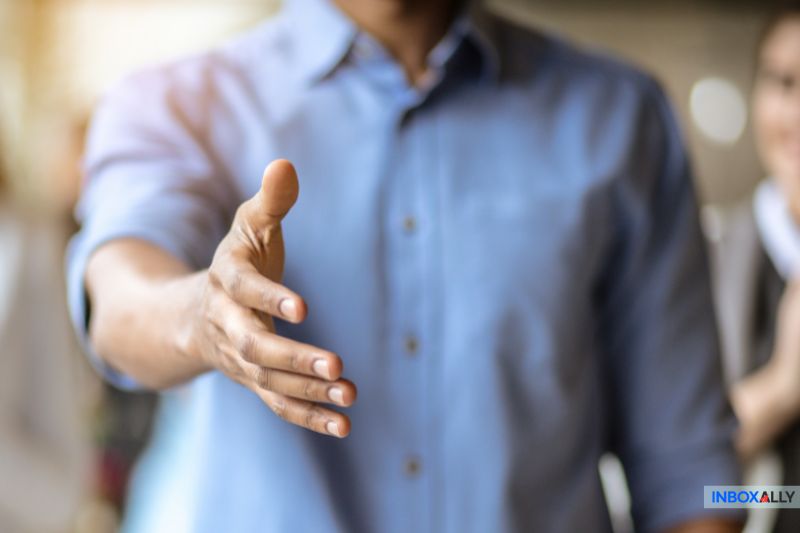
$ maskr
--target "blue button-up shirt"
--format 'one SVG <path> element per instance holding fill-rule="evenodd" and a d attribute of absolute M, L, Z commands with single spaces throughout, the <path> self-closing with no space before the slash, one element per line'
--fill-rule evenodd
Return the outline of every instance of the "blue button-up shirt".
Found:
<path fill-rule="evenodd" d="M 599 456 L 610 449 L 622 458 L 631 491 L 634 518 L 640 531 L 652 531 L 704 513 L 702 486 L 737 483 L 737 465 L 730 441 L 735 424 L 722 389 L 705 258 L 686 155 L 666 99 L 654 80 L 632 68 L 492 17 L 462 16 L 430 55 L 430 76 L 418 87 L 409 86 L 401 68 L 380 45 L 331 4 L 320 0 L 293 0 L 277 17 L 216 50 L 135 74 L 110 92 L 97 110 L 88 144 L 86 189 L 78 212 L 83 228 L 70 248 L 69 269 L 72 314 L 84 341 L 88 312 L 81 280 L 89 254 L 104 242 L 129 235 L 151 241 L 198 269 L 207 266 L 238 205 L 258 189 L 264 164 L 281 156 L 296 163 L 301 197 L 284 222 L 286 253 L 285 284 L 307 298 L 310 316 L 302 325 L 278 324 L 278 333 L 338 352 L 359 391 L 349 438 L 338 440 L 295 427 L 277 418 L 255 395 L 215 371 L 167 394 L 161 422 L 132 489 L 145 514 L 130 517 L 129 531 L 256 532 L 606 532 L 609 520 L 597 468 Z M 94 363 L 120 387 L 137 385 L 92 356 Z"/>

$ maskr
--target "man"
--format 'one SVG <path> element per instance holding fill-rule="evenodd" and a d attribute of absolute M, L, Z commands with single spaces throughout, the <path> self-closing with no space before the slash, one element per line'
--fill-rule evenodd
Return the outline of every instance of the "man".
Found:
<path fill-rule="evenodd" d="M 219 50 L 137 75 L 110 93 L 95 117 L 87 159 L 88 182 L 81 210 L 85 226 L 70 251 L 72 306 L 81 332 L 87 326 L 96 364 L 119 385 L 166 390 L 185 383 L 175 455 L 193 480 L 181 487 L 187 531 L 607 531 L 609 522 L 597 471 L 597 458 L 608 449 L 621 455 L 631 488 L 635 523 L 641 531 L 736 531 L 735 516 L 711 516 L 702 506 L 702 485 L 735 483 L 739 479 L 730 437 L 735 425 L 721 388 L 706 267 L 685 154 L 665 98 L 653 80 L 633 70 L 499 20 L 471 15 L 453 1 L 293 0 L 277 18 Z"/>

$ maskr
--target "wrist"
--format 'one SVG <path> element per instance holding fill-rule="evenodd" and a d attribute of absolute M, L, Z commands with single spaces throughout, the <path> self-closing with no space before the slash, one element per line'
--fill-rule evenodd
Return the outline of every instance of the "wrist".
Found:
<path fill-rule="evenodd" d="M 207 278 L 206 271 L 200 271 L 175 282 L 171 289 L 178 291 L 175 301 L 181 302 L 177 314 L 177 322 L 171 342 L 175 353 L 188 362 L 202 371 L 212 370 L 212 366 L 205 358 L 200 345 L 202 326 L 201 303 L 207 287 Z"/>

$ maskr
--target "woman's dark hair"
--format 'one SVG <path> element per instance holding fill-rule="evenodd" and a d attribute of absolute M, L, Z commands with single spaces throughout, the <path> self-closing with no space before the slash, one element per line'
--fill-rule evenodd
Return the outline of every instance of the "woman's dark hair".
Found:
<path fill-rule="evenodd" d="M 770 13 L 761 31 L 757 44 L 757 51 L 759 58 L 764 45 L 779 24 L 788 18 L 800 17 L 800 0 L 786 0 L 776 4 Z"/>

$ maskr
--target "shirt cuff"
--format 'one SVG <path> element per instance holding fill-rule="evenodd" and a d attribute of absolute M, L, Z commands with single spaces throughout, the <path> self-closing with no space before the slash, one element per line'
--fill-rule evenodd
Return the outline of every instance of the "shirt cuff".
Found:
<path fill-rule="evenodd" d="M 634 520 L 638 531 L 649 533 L 659 533 L 685 522 L 716 517 L 738 521 L 744 524 L 747 514 L 746 509 L 710 509 L 704 507 L 704 485 L 741 485 L 741 470 L 734 450 L 729 441 L 705 444 L 703 451 L 695 449 L 679 455 L 660 460 L 645 477 L 660 480 L 659 484 L 635 494 L 635 483 L 631 483 L 632 499 L 635 503 Z"/>

